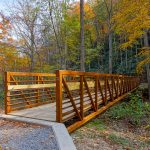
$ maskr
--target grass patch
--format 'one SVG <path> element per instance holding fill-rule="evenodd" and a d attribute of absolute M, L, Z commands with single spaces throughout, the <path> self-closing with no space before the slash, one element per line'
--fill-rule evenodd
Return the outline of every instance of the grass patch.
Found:
<path fill-rule="evenodd" d="M 149 147 L 150 145 L 150 139 L 148 140 L 146 140 L 146 143 Z"/>
<path fill-rule="evenodd" d="M 150 140 L 144 141 L 140 141 L 136 142 L 138 141 L 135 142 L 130 139 L 124 138 L 126 137 L 121 137 L 114 134 L 109 134 L 108 137 L 109 140 L 115 144 L 119 144 L 120 145 L 124 148 L 130 148 L 130 150 L 135 149 L 136 150 L 138 148 L 139 150 L 143 150 L 141 149 L 146 148 L 150 146 Z"/>
<path fill-rule="evenodd" d="M 132 148 L 134 146 L 132 145 L 130 140 L 119 136 L 117 136 L 114 134 L 109 134 L 108 137 L 108 139 L 112 141 L 113 143 L 121 145 L 124 147 L 128 147 Z"/>
<path fill-rule="evenodd" d="M 4 92 L 2 91 L 0 91 L 0 108 L 3 108 L 4 104 Z"/>
<path fill-rule="evenodd" d="M 97 129 L 98 130 L 102 131 L 107 129 L 106 125 L 99 119 L 95 119 L 93 120 L 85 126 L 89 128 L 93 128 L 93 127 Z"/>

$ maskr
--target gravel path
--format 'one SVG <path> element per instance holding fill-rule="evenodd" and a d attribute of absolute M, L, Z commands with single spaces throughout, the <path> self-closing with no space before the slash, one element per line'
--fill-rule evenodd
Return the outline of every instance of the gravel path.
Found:
<path fill-rule="evenodd" d="M 23 123 L 12 122 L 8 121 L 0 120 L 0 149 L 15 150 L 57 150 L 59 149 L 53 132 L 52 128 L 48 127 L 43 127 L 31 125 Z"/>

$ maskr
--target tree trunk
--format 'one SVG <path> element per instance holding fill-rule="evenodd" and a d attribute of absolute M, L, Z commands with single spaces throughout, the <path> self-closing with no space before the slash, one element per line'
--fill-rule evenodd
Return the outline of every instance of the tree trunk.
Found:
<path fill-rule="evenodd" d="M 149 100 L 150 102 L 150 65 L 148 63 L 146 67 L 147 75 L 148 88 Z M 144 45 L 145 47 L 149 47 L 148 37 L 148 33 L 146 32 L 144 36 Z"/>
<path fill-rule="evenodd" d="M 136 43 L 136 63 L 138 63 L 138 55 L 137 57 L 138 53 L 138 47 Z"/>
<path fill-rule="evenodd" d="M 67 53 L 68 49 L 67 42 L 67 38 L 65 38 L 65 51 L 64 64 L 64 70 L 67 70 Z"/>
<path fill-rule="evenodd" d="M 112 74 L 112 44 L 113 46 L 112 39 L 112 32 L 110 30 L 109 35 L 109 73 Z"/>
<path fill-rule="evenodd" d="M 150 103 L 150 65 L 148 64 L 146 68 L 147 68 L 147 75 L 148 87 L 149 100 Z"/>
<path fill-rule="evenodd" d="M 34 50 L 32 48 L 31 53 L 31 64 L 30 71 L 33 72 L 34 68 Z"/>
<path fill-rule="evenodd" d="M 125 54 L 126 54 L 125 58 L 126 70 L 126 74 L 128 70 L 128 53 L 127 48 Z"/>
<path fill-rule="evenodd" d="M 122 51 L 120 51 L 120 57 L 121 65 L 121 69 L 123 66 L 123 60 L 122 55 Z M 124 70 L 121 70 L 121 74 L 123 71 Z"/>
<path fill-rule="evenodd" d="M 80 39 L 81 37 L 80 53 L 80 69 L 81 71 L 85 71 L 85 54 L 84 39 L 84 0 L 80 0 L 80 37 L 81 35 Z"/>
<path fill-rule="evenodd" d="M 113 9 L 112 0 L 108 1 L 104 0 L 104 3 L 106 7 L 106 10 L 108 14 L 108 21 L 109 35 L 108 34 L 109 38 L 109 73 L 112 74 L 113 69 L 112 66 L 113 68 L 112 63 L 112 55 L 113 45 L 113 41 L 111 40 L 113 40 L 112 25 L 112 19 Z"/>

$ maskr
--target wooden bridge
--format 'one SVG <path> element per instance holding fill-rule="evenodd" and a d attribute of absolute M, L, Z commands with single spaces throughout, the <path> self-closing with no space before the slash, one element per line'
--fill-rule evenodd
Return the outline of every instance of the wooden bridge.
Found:
<path fill-rule="evenodd" d="M 85 72 L 67 71 L 60 70 L 55 72 L 57 74 L 37 73 L 28 73 L 10 72 L 6 72 L 5 77 L 6 88 L 5 101 L 5 114 L 17 115 L 32 118 L 58 122 L 63 123 L 67 126 L 69 132 L 71 132 L 78 128 L 96 116 L 105 111 L 110 107 L 128 95 L 129 92 L 131 92 L 137 88 L 140 82 L 138 77 L 120 75 L 108 74 L 101 74 L 89 72 Z"/>

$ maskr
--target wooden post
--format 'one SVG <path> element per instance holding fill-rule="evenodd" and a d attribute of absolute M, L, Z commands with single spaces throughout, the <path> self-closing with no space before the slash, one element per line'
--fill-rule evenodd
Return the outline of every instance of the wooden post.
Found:
<path fill-rule="evenodd" d="M 132 77 L 129 77 L 129 91 L 131 91 L 132 79 Z"/>
<path fill-rule="evenodd" d="M 134 85 L 133 87 L 134 81 L 132 76 L 132 78 L 131 89 L 133 89 Z"/>
<path fill-rule="evenodd" d="M 134 78 L 132 78 L 132 89 L 134 89 Z"/>
<path fill-rule="evenodd" d="M 98 76 L 95 76 L 95 106 L 97 112 L 98 109 Z"/>
<path fill-rule="evenodd" d="M 107 105 L 107 77 L 105 75 L 105 100 L 104 105 Z"/>
<path fill-rule="evenodd" d="M 129 77 L 127 77 L 127 92 L 129 92 Z"/>
<path fill-rule="evenodd" d="M 119 79 L 119 96 L 121 96 L 121 89 L 122 81 L 120 75 L 118 81 Z"/>
<path fill-rule="evenodd" d="M 128 77 L 128 93 L 130 90 L 130 85 L 129 81 L 130 77 Z"/>
<path fill-rule="evenodd" d="M 83 79 L 83 75 L 81 75 L 80 78 L 80 112 L 82 120 L 83 120 L 84 116 L 84 98 L 83 100 L 84 90 Z"/>
<path fill-rule="evenodd" d="M 119 76 L 117 76 L 117 99 L 119 95 Z"/>
<path fill-rule="evenodd" d="M 114 99 L 114 77 L 112 75 L 111 79 L 112 89 L 112 102 Z"/>
<path fill-rule="evenodd" d="M 62 88 L 62 75 L 61 71 L 57 70 L 56 73 L 56 121 L 60 123 L 62 122 L 62 93 L 63 95 Z"/>
<path fill-rule="evenodd" d="M 5 114 L 7 114 L 11 111 L 10 104 L 10 90 L 9 92 L 8 87 L 10 84 L 10 74 L 7 72 L 5 72 Z"/>
<path fill-rule="evenodd" d="M 129 85 L 130 85 L 129 81 L 129 77 L 127 78 L 128 84 L 128 93 L 130 89 Z"/>
<path fill-rule="evenodd" d="M 39 98 L 40 96 L 40 92 L 38 88 L 37 91 L 37 98 L 36 103 L 39 103 L 40 102 Z M 36 84 L 39 84 L 39 76 L 36 76 L 36 81 L 37 79 Z"/>
<path fill-rule="evenodd" d="M 131 81 L 132 79 L 131 84 L 131 91 L 133 88 L 133 76 L 132 78 Z"/>
<path fill-rule="evenodd" d="M 124 78 L 124 93 L 128 92 L 127 91 L 127 86 L 126 75 Z"/>
<path fill-rule="evenodd" d="M 121 75 L 120 80 L 121 80 L 120 87 L 120 96 L 124 93 L 122 92 L 123 90 L 123 77 Z"/>
<path fill-rule="evenodd" d="M 126 75 L 124 78 L 124 93 L 126 93 L 127 89 L 126 91 L 127 84 L 126 79 Z"/>
<path fill-rule="evenodd" d="M 123 83 L 122 87 L 123 85 L 122 90 L 122 94 L 126 93 L 125 92 L 125 88 L 124 90 L 125 86 L 125 79 L 123 75 Z"/>
<path fill-rule="evenodd" d="M 125 93 L 127 93 L 127 77 L 125 77 Z"/>
<path fill-rule="evenodd" d="M 132 78 L 132 90 L 134 87 L 134 78 Z"/>

